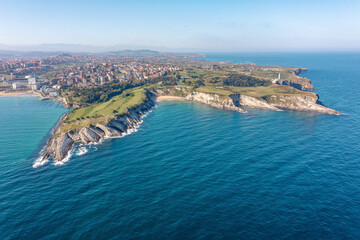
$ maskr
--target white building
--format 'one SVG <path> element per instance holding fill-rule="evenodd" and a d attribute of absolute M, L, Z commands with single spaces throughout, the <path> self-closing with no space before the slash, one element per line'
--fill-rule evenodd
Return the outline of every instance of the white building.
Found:
<path fill-rule="evenodd" d="M 28 84 L 31 85 L 36 84 L 36 78 L 35 77 L 31 77 L 29 78 L 28 79 Z"/>
<path fill-rule="evenodd" d="M 59 96 L 59 92 L 55 90 L 56 91 L 53 91 L 49 92 L 49 96 L 52 97 L 58 97 Z"/>
<path fill-rule="evenodd" d="M 55 85 L 51 88 L 53 88 L 57 90 L 59 90 L 61 87 L 61 85 L 57 85 L 59 84 Z"/>
<path fill-rule="evenodd" d="M 279 72 L 278 77 L 279 78 L 275 79 L 272 80 L 273 84 L 276 84 L 280 79 L 281 81 L 281 75 Z"/>
<path fill-rule="evenodd" d="M 23 88 L 27 87 L 22 83 L 18 82 L 16 82 L 12 84 L 12 88 L 15 90 L 22 88 Z"/>
<path fill-rule="evenodd" d="M 37 82 L 33 84 L 31 84 L 29 85 L 32 90 L 39 90 L 40 88 L 40 84 L 41 83 Z"/>

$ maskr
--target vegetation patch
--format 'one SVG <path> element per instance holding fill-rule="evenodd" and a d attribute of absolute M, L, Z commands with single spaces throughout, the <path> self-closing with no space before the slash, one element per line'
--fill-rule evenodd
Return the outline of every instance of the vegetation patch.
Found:
<path fill-rule="evenodd" d="M 267 80 L 263 80 L 259 78 L 242 74 L 230 74 L 223 82 L 223 84 L 227 86 L 249 87 L 265 86 L 269 86 L 271 83 L 271 82 Z"/>
<path fill-rule="evenodd" d="M 220 95 L 224 96 L 228 96 L 232 94 L 241 94 L 257 98 L 261 98 L 272 95 L 313 95 L 316 93 L 301 91 L 289 86 L 279 85 L 275 85 L 255 87 L 242 87 L 226 86 L 222 87 L 214 85 L 207 84 L 206 86 L 197 88 L 196 91 L 207 93 L 211 93 Z"/>
<path fill-rule="evenodd" d="M 109 122 L 114 116 L 120 116 L 126 114 L 128 110 L 133 108 L 141 104 L 145 101 L 146 97 L 146 90 L 142 88 L 134 88 L 125 91 L 120 95 L 113 97 L 112 99 L 102 103 L 95 104 L 90 106 L 77 109 L 72 112 L 68 118 L 61 126 L 61 132 L 68 132 L 71 130 L 77 130 L 87 126 L 93 125 L 98 123 L 101 124 L 105 124 Z"/>

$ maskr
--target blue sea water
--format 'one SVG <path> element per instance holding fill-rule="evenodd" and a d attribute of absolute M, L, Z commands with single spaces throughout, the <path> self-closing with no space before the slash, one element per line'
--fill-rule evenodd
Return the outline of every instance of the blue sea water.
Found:
<path fill-rule="evenodd" d="M 248 114 L 214 109 L 201 104 L 175 101 L 161 102 L 146 118 L 137 132 L 120 139 L 108 139 L 101 144 L 89 147 L 86 154 L 77 157 L 76 151 L 67 163 L 61 166 L 54 166 L 51 162 L 34 169 L 33 164 L 51 128 L 66 110 L 57 102 L 41 102 L 35 97 L 0 98 L 0 239 L 360 239 L 360 85 L 360 53 L 239 53 L 234 54 L 207 54 L 207 58 L 218 61 L 245 62 L 296 67 L 308 67 L 309 71 L 302 75 L 311 79 L 324 104 L 346 114 L 341 116 L 336 116 L 304 112 L 278 112 L 250 109 Z"/>

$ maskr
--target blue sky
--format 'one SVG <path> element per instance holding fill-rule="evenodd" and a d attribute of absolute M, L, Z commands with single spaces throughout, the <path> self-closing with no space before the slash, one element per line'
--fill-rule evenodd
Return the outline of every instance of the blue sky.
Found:
<path fill-rule="evenodd" d="M 313 0 L 299 0 L 295 1 L 273 0 L 234 1 L 230 0 L 214 1 L 210 0 L 146 1 L 125 1 L 105 0 L 101 1 L 83 0 L 65 0 L 59 1 L 31 0 L 0 0 L 0 44 L 11 45 L 29 45 L 45 43 L 61 43 L 103 46 L 111 46 L 116 45 L 136 48 L 143 47 L 158 49 L 193 49 L 199 51 L 294 51 L 325 50 L 360 50 L 360 0 L 327 1 Z"/>

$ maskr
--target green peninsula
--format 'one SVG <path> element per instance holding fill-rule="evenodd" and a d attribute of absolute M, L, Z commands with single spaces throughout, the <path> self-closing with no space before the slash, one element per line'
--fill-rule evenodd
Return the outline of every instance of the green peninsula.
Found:
<path fill-rule="evenodd" d="M 334 110 L 326 107 L 320 102 L 317 93 L 305 91 L 315 89 L 309 79 L 303 78 L 297 75 L 308 70 L 300 68 L 261 66 L 253 64 L 206 64 L 198 63 L 198 65 L 189 65 L 167 72 L 161 76 L 129 82 L 110 82 L 98 86 L 85 88 L 62 86 L 60 90 L 61 95 L 68 106 L 73 108 L 70 113 L 63 117 L 54 132 L 54 136 L 48 142 L 43 158 L 53 157 L 57 162 L 65 158 L 76 142 L 80 142 L 84 144 L 95 143 L 106 137 L 120 137 L 137 128 L 143 116 L 149 112 L 156 103 L 156 98 L 163 96 L 175 96 L 183 100 L 203 103 L 216 108 L 241 112 L 245 113 L 253 108 L 258 108 L 277 111 L 289 110 L 302 111 L 310 111 L 329 114 L 341 114 Z"/>

